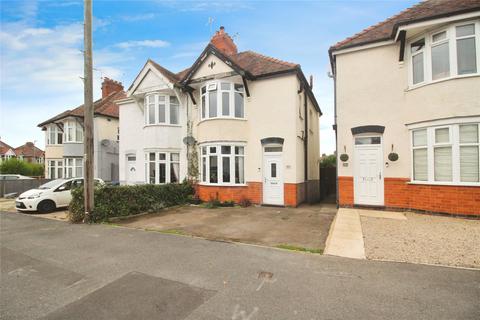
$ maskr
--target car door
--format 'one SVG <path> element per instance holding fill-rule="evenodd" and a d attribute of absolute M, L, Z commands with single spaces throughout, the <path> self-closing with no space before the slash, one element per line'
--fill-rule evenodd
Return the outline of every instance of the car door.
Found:
<path fill-rule="evenodd" d="M 66 206 L 70 203 L 71 197 L 71 189 L 72 181 L 69 181 L 56 188 L 54 191 L 54 199 L 53 199 L 56 203 L 57 207 L 61 207 Z"/>

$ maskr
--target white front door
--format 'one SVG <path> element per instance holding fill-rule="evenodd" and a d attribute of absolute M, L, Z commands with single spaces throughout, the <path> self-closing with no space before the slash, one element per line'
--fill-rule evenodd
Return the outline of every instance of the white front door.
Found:
<path fill-rule="evenodd" d="M 384 190 L 383 167 L 383 154 L 381 141 L 381 137 L 357 137 L 355 140 L 354 165 L 354 200 L 355 204 L 366 205 L 384 205 Z"/>
<path fill-rule="evenodd" d="M 134 184 L 136 176 L 136 156 L 134 155 L 129 155 L 127 156 L 126 175 L 126 183 L 129 184 Z"/>
<path fill-rule="evenodd" d="M 281 153 L 264 153 L 264 172 L 263 195 L 263 204 L 280 205 L 284 205 L 284 189 L 283 176 L 282 157 Z"/>

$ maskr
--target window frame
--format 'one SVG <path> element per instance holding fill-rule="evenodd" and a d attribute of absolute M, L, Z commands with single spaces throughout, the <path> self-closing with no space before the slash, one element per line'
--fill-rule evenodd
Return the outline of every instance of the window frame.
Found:
<path fill-rule="evenodd" d="M 474 19 L 472 20 L 464 21 L 455 23 L 425 32 L 408 40 L 406 47 L 408 60 L 408 89 L 414 89 L 426 85 L 453 79 L 480 76 L 480 19 Z M 458 74 L 457 43 L 457 39 L 471 38 L 471 37 L 475 38 L 476 62 L 477 69 L 475 73 Z M 449 54 L 449 76 L 433 80 L 432 69 L 432 48 L 433 47 L 446 42 L 448 42 Z M 413 82 L 413 56 L 419 53 L 412 54 L 411 49 L 410 50 L 412 44 L 422 39 L 423 37 L 425 40 L 425 44 L 424 49 L 419 51 L 423 52 L 423 59 L 424 77 L 423 81 L 415 84 Z M 475 36 L 468 36 L 456 37 L 456 27 L 469 25 L 474 23 L 475 32 Z M 442 32 L 446 31 L 447 39 L 432 43 L 432 36 Z"/>
<path fill-rule="evenodd" d="M 76 178 L 82 178 L 84 173 L 84 171 L 83 158 L 75 157 L 64 157 L 63 160 L 63 166 L 64 170 L 63 172 L 63 176 L 65 179 Z M 78 177 L 76 174 L 78 168 L 81 168 L 81 173 Z M 72 168 L 72 175 L 70 176 L 69 177 L 68 170 Z M 72 160 L 72 165 L 68 164 L 69 160 Z M 77 164 L 80 163 L 80 165 Z"/>
<path fill-rule="evenodd" d="M 473 186 L 480 186 L 480 178 L 478 182 L 469 182 L 461 181 L 460 170 L 460 146 L 478 146 L 480 151 L 480 122 L 474 121 L 468 121 L 468 119 L 465 121 L 447 124 L 434 124 L 427 126 L 419 127 L 410 129 L 410 159 L 411 163 L 410 168 L 410 183 L 415 184 L 440 185 Z M 451 146 L 452 162 L 452 181 L 435 181 L 434 154 L 434 149 L 437 147 L 447 147 Z M 424 149 L 427 148 L 427 180 L 414 180 L 414 163 L 413 150 L 418 149 Z M 464 125 L 477 125 L 477 143 L 460 143 L 460 126 Z M 420 130 L 426 130 L 427 141 L 426 145 L 418 146 L 413 146 L 413 133 Z M 449 128 L 449 142 L 439 143 L 435 141 L 435 131 L 442 128 Z M 479 161 L 479 173 L 480 171 L 480 159 Z"/>
<path fill-rule="evenodd" d="M 181 102 L 179 98 L 175 94 L 171 94 L 154 92 L 146 94 L 144 98 L 144 127 L 151 126 L 169 126 L 180 127 L 181 117 Z M 164 103 L 161 103 L 165 106 L 164 111 L 164 117 L 165 121 L 161 122 L 159 120 L 160 116 L 159 111 L 160 101 L 160 97 L 164 97 Z M 176 105 L 177 109 L 177 123 L 171 123 L 171 107 Z M 150 108 L 154 108 L 154 121 L 150 124 Z M 179 104 L 170 104 L 171 97 L 175 97 Z M 154 101 L 152 103 L 151 100 L 153 97 Z"/>
<path fill-rule="evenodd" d="M 50 179 L 58 179 L 63 178 L 64 174 L 64 172 L 63 159 L 49 159 L 45 161 L 47 176 Z M 53 167 L 54 171 L 54 174 L 53 178 L 50 171 Z M 61 170 L 61 176 L 58 175 L 59 171 L 57 170 Z M 52 166 L 51 164 L 53 161 L 54 165 Z"/>
<path fill-rule="evenodd" d="M 59 128 L 57 124 L 51 124 L 47 126 L 46 131 L 46 145 L 52 146 L 59 145 L 63 145 L 64 140 L 63 131 Z M 55 137 L 54 141 L 55 139 L 54 143 L 51 143 L 50 139 L 50 135 L 53 133 Z M 61 137 L 62 142 L 60 143 L 58 143 L 59 139 L 59 134 Z"/>
<path fill-rule="evenodd" d="M 181 183 L 181 150 L 149 150 L 145 152 L 145 160 L 144 164 L 145 172 L 145 178 L 144 180 L 146 184 L 152 184 L 150 181 L 150 165 L 153 164 L 155 169 L 155 181 L 153 184 L 164 185 L 162 184 L 177 183 Z M 179 167 L 178 182 L 171 182 L 171 167 L 173 163 L 178 163 Z M 160 164 L 165 165 L 165 182 L 160 183 Z M 173 161 L 171 155 L 174 154 L 178 154 L 179 161 Z M 155 154 L 155 160 L 150 160 L 150 154 Z M 160 159 L 160 154 L 165 154 L 165 159 Z"/>
<path fill-rule="evenodd" d="M 84 129 L 76 119 L 69 119 L 64 121 L 63 126 L 64 127 L 63 134 L 63 143 L 83 143 L 84 141 Z M 70 136 L 68 132 L 70 128 L 72 131 L 72 139 L 66 139 Z M 82 132 L 81 137 L 82 138 L 78 140 L 77 133 L 81 131 Z"/>
<path fill-rule="evenodd" d="M 245 173 L 246 161 L 246 143 L 218 142 L 220 143 L 207 143 L 199 145 L 199 159 L 200 178 L 199 185 L 220 186 L 247 186 Z M 217 182 L 213 183 L 210 182 L 210 156 L 217 156 Z M 236 183 L 235 164 L 237 158 L 243 158 L 243 182 Z M 229 158 L 230 182 L 223 182 L 223 158 Z M 222 147 L 230 147 L 230 154 L 222 154 Z M 243 148 L 243 153 L 236 154 L 236 147 L 239 147 Z M 210 152 L 212 147 L 217 148 L 214 153 Z M 206 153 L 202 153 L 205 147 Z M 205 160 L 205 171 L 203 166 Z"/>
<path fill-rule="evenodd" d="M 246 113 L 245 111 L 246 99 L 245 87 L 242 83 L 226 80 L 215 80 L 206 82 L 199 88 L 200 100 L 199 116 L 200 121 L 218 119 L 225 119 L 246 120 Z M 235 95 L 238 93 L 243 95 L 243 117 L 235 117 Z M 216 109 L 216 116 L 212 117 L 209 116 L 210 108 L 210 91 L 216 91 L 216 98 L 217 102 Z M 228 115 L 223 115 L 223 93 L 228 93 L 229 97 L 229 109 Z M 229 89 L 222 89 L 222 83 L 228 83 L 230 87 Z M 241 86 L 243 90 L 237 90 L 235 86 Z"/>

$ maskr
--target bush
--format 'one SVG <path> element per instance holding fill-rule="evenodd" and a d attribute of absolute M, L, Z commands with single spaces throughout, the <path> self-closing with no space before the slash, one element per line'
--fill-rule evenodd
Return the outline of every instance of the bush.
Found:
<path fill-rule="evenodd" d="M 231 201 L 225 201 L 221 203 L 221 207 L 233 207 L 235 206 L 235 202 L 233 200 Z"/>
<path fill-rule="evenodd" d="M 323 155 L 320 160 L 320 167 L 323 168 L 327 168 L 336 167 L 336 155 L 334 154 L 330 154 L 332 155 Z"/>
<path fill-rule="evenodd" d="M 40 164 L 35 163 L 31 163 L 15 158 L 11 158 L 4 161 L 0 164 L 0 174 L 18 174 L 28 176 L 44 176 L 44 166 Z"/>
<path fill-rule="evenodd" d="M 180 184 L 153 185 L 117 186 L 104 186 L 96 188 L 94 192 L 95 202 L 94 211 L 91 216 L 91 222 L 107 221 L 110 217 L 116 217 L 132 215 L 147 212 L 155 212 L 163 208 L 186 203 L 195 190 L 190 182 L 185 182 Z M 84 218 L 84 206 L 83 187 L 72 190 L 72 200 L 69 207 L 69 220 L 72 222 L 81 222 Z"/>
<path fill-rule="evenodd" d="M 238 204 L 242 207 L 245 208 L 251 206 L 251 202 L 250 200 L 246 198 L 242 198 L 242 200 L 241 198 Z"/>
<path fill-rule="evenodd" d="M 222 204 L 219 200 L 215 198 L 216 199 L 211 198 L 208 202 L 205 203 L 205 207 L 209 209 L 214 209 L 220 207 Z"/>

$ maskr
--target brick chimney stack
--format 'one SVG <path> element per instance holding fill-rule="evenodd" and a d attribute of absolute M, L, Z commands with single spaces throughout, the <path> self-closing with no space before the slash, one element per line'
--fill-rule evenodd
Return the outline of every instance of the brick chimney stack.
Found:
<path fill-rule="evenodd" d="M 210 42 L 213 45 L 223 53 L 227 55 L 233 55 L 238 53 L 237 47 L 234 43 L 231 37 L 225 31 L 225 29 L 222 25 L 220 28 L 211 39 Z"/>
<path fill-rule="evenodd" d="M 119 82 L 105 77 L 103 80 L 101 90 L 102 88 L 102 98 L 104 98 L 114 92 L 122 91 L 124 89 L 122 83 Z"/>

